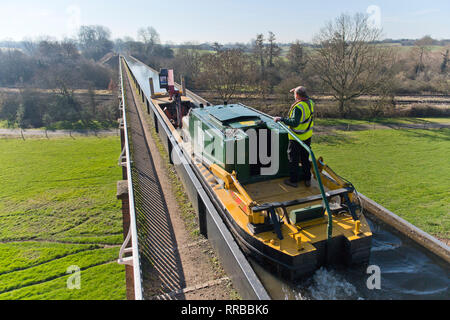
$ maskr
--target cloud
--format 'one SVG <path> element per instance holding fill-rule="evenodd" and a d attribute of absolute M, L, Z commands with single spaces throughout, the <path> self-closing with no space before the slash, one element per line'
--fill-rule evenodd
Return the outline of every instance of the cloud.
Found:
<path fill-rule="evenodd" d="M 375 5 L 372 5 L 367 8 L 366 12 L 368 15 L 368 25 L 373 28 L 381 29 L 381 9 L 379 6 Z"/>

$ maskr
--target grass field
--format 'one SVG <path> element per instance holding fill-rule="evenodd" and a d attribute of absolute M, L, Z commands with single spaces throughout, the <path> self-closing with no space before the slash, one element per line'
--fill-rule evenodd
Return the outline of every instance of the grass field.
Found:
<path fill-rule="evenodd" d="M 316 156 L 323 156 L 326 163 L 339 174 L 352 182 L 359 191 L 418 227 L 429 233 L 442 238 L 450 239 L 450 129 L 430 130 L 395 130 L 376 130 L 336 132 L 332 135 L 320 136 L 314 136 L 313 147 Z"/>
<path fill-rule="evenodd" d="M 116 161 L 120 147 L 117 137 L 90 137 L 86 138 L 30 139 L 0 139 L 0 177 L 2 184 L 0 195 L 0 299 L 126 299 L 124 267 L 115 263 L 122 237 L 120 202 L 115 199 L 116 182 L 121 176 Z M 317 156 L 323 156 L 326 162 L 337 172 L 354 183 L 358 190 L 425 231 L 442 238 L 450 238 L 450 143 L 450 129 L 430 130 L 390 130 L 336 131 L 328 135 L 314 136 L 313 149 Z M 65 272 L 70 265 L 77 265 L 81 270 L 81 289 L 68 290 L 67 281 L 71 275 Z"/>
<path fill-rule="evenodd" d="M 0 178 L 2 182 L 2 188 L 0 192 L 0 299 L 126 299 L 124 267 L 117 264 L 119 247 L 122 241 L 122 219 L 119 201 L 115 197 L 117 180 L 121 179 L 121 171 L 117 164 L 120 143 L 118 137 L 86 137 L 74 139 L 69 137 L 48 140 L 44 139 L 0 139 Z M 71 274 L 66 273 L 68 266 L 77 265 L 81 271 L 81 289 L 68 290 L 66 283 Z"/>
<path fill-rule="evenodd" d="M 429 125 L 437 123 L 444 124 L 450 124 L 450 118 L 422 118 L 400 117 L 397 118 L 377 118 L 370 120 L 343 119 L 327 118 L 320 118 L 315 120 L 315 125 L 324 126 L 348 126 L 346 125 L 355 126 L 361 125 L 365 126 L 382 125 Z"/>

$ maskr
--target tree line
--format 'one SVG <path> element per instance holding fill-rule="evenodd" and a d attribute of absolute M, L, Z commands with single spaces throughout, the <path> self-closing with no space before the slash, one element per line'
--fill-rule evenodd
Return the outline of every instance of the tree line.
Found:
<path fill-rule="evenodd" d="M 0 86 L 19 88 L 19 94 L 3 94 L 0 98 L 0 119 L 6 120 L 9 127 L 17 126 L 23 128 L 37 127 L 58 128 L 64 129 L 102 127 L 114 125 L 117 118 L 117 105 L 115 101 L 107 103 L 96 103 L 94 90 L 111 88 L 112 80 L 116 78 L 113 69 L 98 62 L 102 57 L 113 49 L 114 42 L 110 40 L 110 30 L 101 26 L 81 26 L 77 39 L 66 39 L 59 41 L 45 38 L 37 41 L 29 40 L 22 41 L 17 47 L 0 50 Z M 87 100 L 83 101 L 74 93 L 78 89 L 88 89 Z"/>
<path fill-rule="evenodd" d="M 66 129 L 103 127 L 114 126 L 118 117 L 117 104 L 115 100 L 108 103 L 96 103 L 94 90 L 113 89 L 116 85 L 118 59 L 111 64 L 104 63 L 108 56 L 127 51 L 144 60 L 151 65 L 158 64 L 159 59 L 173 59 L 173 51 L 167 46 L 161 45 L 157 31 L 151 27 L 138 29 L 138 41 L 131 38 L 112 40 L 110 31 L 104 26 L 80 26 L 77 37 L 72 39 L 67 38 L 60 41 L 47 38 L 36 40 L 25 40 L 18 43 L 8 43 L 8 47 L 0 49 L 0 87 L 19 88 L 19 94 L 0 94 L 0 120 L 6 120 L 7 125 L 11 127 L 17 126 L 22 128 L 41 127 Z M 88 90 L 87 98 L 83 100 L 75 92 L 79 89 Z"/>
<path fill-rule="evenodd" d="M 189 43 L 173 46 L 161 44 L 159 33 L 152 27 L 138 29 L 136 39 L 129 37 L 112 40 L 110 31 L 104 26 L 81 26 L 76 38 L 58 41 L 49 39 L 23 41 L 12 48 L 0 49 L 0 87 L 20 87 L 20 95 L 15 97 L 0 96 L 0 119 L 6 119 L 8 124 L 26 127 L 51 126 L 56 123 L 89 125 L 100 122 L 109 123 L 115 118 L 115 107 L 97 107 L 94 98 L 89 98 L 89 103 L 79 101 L 75 94 L 75 89 L 88 89 L 91 95 L 95 89 L 111 89 L 117 77 L 117 70 L 103 63 L 108 54 L 130 54 L 154 68 L 173 68 L 177 77 L 184 75 L 190 89 L 211 91 L 220 99 L 226 101 L 242 98 L 257 98 L 263 101 L 274 94 L 287 104 L 292 98 L 288 90 L 299 85 L 306 85 L 310 94 L 324 94 L 332 96 L 341 115 L 346 116 L 351 110 L 353 100 L 363 95 L 373 95 L 379 98 L 372 105 L 374 113 L 393 104 L 394 94 L 443 93 L 450 92 L 449 65 L 449 49 L 437 53 L 432 51 L 432 46 L 438 43 L 428 35 L 418 40 L 407 50 L 398 50 L 381 40 L 381 30 L 370 27 L 364 14 L 349 15 L 343 14 L 326 24 L 315 36 L 312 45 L 296 41 L 287 46 L 278 44 L 275 33 L 259 34 L 247 44 L 238 43 L 225 45 L 216 42 L 208 46 Z M 36 88 L 52 90 L 50 95 L 42 95 Z"/>
<path fill-rule="evenodd" d="M 156 68 L 163 67 L 174 68 L 176 75 L 184 75 L 191 89 L 213 91 L 222 101 L 247 97 L 258 97 L 263 100 L 270 95 L 278 94 L 287 102 L 290 98 L 289 89 L 301 84 L 307 87 L 310 93 L 331 95 L 335 101 L 340 114 L 344 116 L 350 114 L 353 100 L 364 95 L 372 95 L 378 97 L 370 107 L 375 115 L 381 110 L 395 105 L 394 94 L 448 93 L 450 89 L 449 66 L 448 67 L 449 52 L 448 47 L 442 52 L 433 52 L 432 47 L 437 41 L 428 36 L 415 41 L 414 45 L 403 50 L 387 44 L 381 39 L 382 31 L 371 26 L 367 21 L 367 16 L 363 14 L 348 15 L 343 14 L 328 23 L 315 35 L 312 46 L 296 41 L 287 47 L 278 44 L 274 33 L 259 34 L 248 44 L 223 45 L 217 42 L 209 46 L 209 50 L 205 50 L 205 45 L 186 44 L 177 46 L 170 54 L 158 57 L 146 54 L 144 50 L 134 51 L 129 49 L 128 52 L 140 56 L 141 60 Z"/>

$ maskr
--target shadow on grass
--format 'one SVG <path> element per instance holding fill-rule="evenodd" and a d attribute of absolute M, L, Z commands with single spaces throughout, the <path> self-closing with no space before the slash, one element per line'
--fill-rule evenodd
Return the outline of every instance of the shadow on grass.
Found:
<path fill-rule="evenodd" d="M 437 123 L 423 119 L 415 118 L 401 118 L 397 119 L 389 118 L 377 118 L 372 120 L 375 124 L 383 125 L 395 130 L 400 129 L 405 129 L 409 128 L 414 129 L 419 129 L 423 128 L 424 129 L 438 125 Z"/>
<path fill-rule="evenodd" d="M 390 126 L 388 125 L 397 126 L 402 126 L 404 127 L 409 125 L 416 126 L 423 126 L 439 124 L 439 121 L 430 121 L 425 118 L 405 117 L 391 118 L 380 117 L 378 118 L 360 118 L 356 119 L 348 118 L 350 119 L 338 118 L 321 118 L 316 120 L 316 125 L 323 126 L 327 126 L 340 127 L 344 128 L 348 126 L 355 127 L 360 126 L 362 127 L 376 125 Z"/>
<path fill-rule="evenodd" d="M 371 128 L 373 124 L 369 123 L 357 123 L 347 122 L 339 120 L 340 121 L 335 121 L 334 123 L 327 121 L 329 122 L 321 122 L 317 124 L 316 131 L 319 132 L 323 132 L 328 133 L 331 127 L 331 130 L 350 131 L 359 131 L 371 129 Z"/>
<path fill-rule="evenodd" d="M 411 137 L 417 138 L 421 138 L 421 139 L 425 138 L 429 140 L 431 142 L 446 141 L 446 142 L 450 141 L 450 129 L 445 129 L 435 130 L 432 129 L 428 130 L 404 130 L 405 134 Z"/>

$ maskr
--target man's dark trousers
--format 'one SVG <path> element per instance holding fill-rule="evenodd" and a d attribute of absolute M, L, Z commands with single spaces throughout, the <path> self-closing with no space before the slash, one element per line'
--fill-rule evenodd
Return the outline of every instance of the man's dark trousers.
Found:
<path fill-rule="evenodd" d="M 299 163 L 301 162 L 302 167 L 304 176 L 304 180 L 307 181 L 311 180 L 311 165 L 309 161 L 309 154 L 297 141 L 293 140 L 289 140 L 288 149 L 289 170 L 290 174 L 290 181 L 293 183 L 297 183 L 299 180 Z M 311 146 L 311 138 L 303 141 L 306 145 Z"/>

